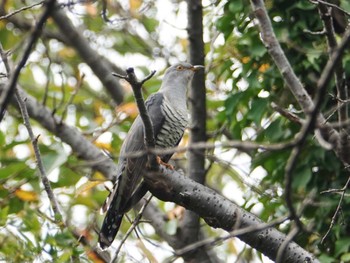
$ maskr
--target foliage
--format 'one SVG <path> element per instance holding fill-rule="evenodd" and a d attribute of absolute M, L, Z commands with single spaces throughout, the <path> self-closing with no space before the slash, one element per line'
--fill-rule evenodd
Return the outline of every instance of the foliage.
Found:
<path fill-rule="evenodd" d="M 97 242 L 96 227 L 100 226 L 103 218 L 97 213 L 108 193 L 103 183 L 107 180 L 72 152 L 71 147 L 31 119 L 35 134 L 39 141 L 41 157 L 69 228 L 62 228 L 55 223 L 48 199 L 40 181 L 33 150 L 21 117 L 14 107 L 10 107 L 5 118 L 0 124 L 0 260 L 18 262 L 45 261 L 64 262 L 77 260 L 99 262 L 91 245 L 81 246 L 71 229 L 76 229 L 93 245 Z M 290 142 L 300 130 L 300 125 L 277 113 L 272 103 L 295 114 L 302 119 L 306 116 L 284 83 L 282 77 L 260 39 L 249 1 L 211 1 L 204 9 L 205 32 L 214 40 L 206 40 L 208 70 L 207 75 L 207 132 L 211 142 L 225 142 L 230 140 L 251 141 L 267 144 Z M 76 127 L 88 139 L 116 160 L 122 142 L 137 112 L 129 87 L 122 82 L 126 94 L 125 103 L 117 106 L 76 50 L 52 36 L 40 38 L 25 68 L 21 71 L 19 85 L 69 125 Z M 183 2 L 168 3 L 171 11 L 170 21 L 164 16 L 160 1 L 107 1 L 107 10 L 103 10 L 102 3 L 90 1 L 65 5 L 64 9 L 76 26 L 80 28 L 95 50 L 121 68 L 134 65 L 140 78 L 156 67 L 160 75 L 169 63 L 186 59 L 187 43 L 181 26 L 185 16 Z M 347 181 L 347 173 L 344 166 L 333 151 L 325 150 L 310 134 L 303 148 L 293 175 L 293 204 L 301 212 L 301 221 L 312 230 L 301 233 L 296 240 L 299 244 L 319 257 L 322 262 L 348 261 L 350 244 L 347 206 L 349 202 L 346 196 L 341 205 L 344 209 L 322 245 L 321 238 L 326 234 L 339 201 L 339 194 L 320 194 L 327 189 L 341 189 Z M 284 183 L 285 167 L 291 150 L 273 151 L 253 150 L 239 153 L 234 149 L 208 150 L 208 163 L 207 184 L 240 204 L 244 208 L 257 214 L 266 222 L 288 214 L 284 196 Z M 323 30 L 323 25 L 316 5 L 306 0 L 291 1 L 267 0 L 266 5 L 276 34 L 295 72 L 312 98 L 317 92 L 315 87 L 328 58 L 327 42 L 324 35 L 311 33 Z M 3 49 L 11 51 L 9 59 L 13 62 L 21 58 L 24 44 L 30 32 L 24 24 L 33 24 L 44 9 L 39 5 L 0 21 L 0 41 Z M 156 251 L 162 251 L 159 261 L 171 255 L 170 250 L 148 224 L 140 224 L 139 230 L 146 238 L 130 237 L 121 253 L 122 260 L 153 260 Z M 248 260 L 259 260 L 262 256 L 251 253 L 248 247 L 241 253 L 236 242 L 231 240 L 214 249 L 226 261 L 240 256 Z M 331 121 L 335 121 L 336 91 L 332 81 L 322 111 Z M 33 1 L 5 1 L 4 10 L 9 13 L 31 4 Z M 160 80 L 154 77 L 146 83 L 145 96 L 157 90 Z M 154 200 L 160 209 L 170 217 L 174 205 Z M 180 219 L 172 218 L 167 223 L 167 233 L 173 234 Z M 57 26 L 52 19 L 48 19 L 45 29 L 60 36 Z M 349 75 L 350 55 L 348 50 L 342 59 L 345 70 Z M 131 225 L 125 220 L 117 239 L 121 239 Z M 207 236 L 217 236 L 222 232 L 204 227 Z M 349 1 L 340 0 L 340 7 L 350 12 Z M 279 229 L 287 234 L 292 226 L 284 223 Z M 177 154 L 180 167 L 185 155 Z M 109 22 L 99 16 L 105 11 Z M 129 212 L 130 217 L 134 219 L 135 213 Z M 231 191 L 235 186 L 241 191 Z M 2 73 L 7 73 L 2 65 Z"/>

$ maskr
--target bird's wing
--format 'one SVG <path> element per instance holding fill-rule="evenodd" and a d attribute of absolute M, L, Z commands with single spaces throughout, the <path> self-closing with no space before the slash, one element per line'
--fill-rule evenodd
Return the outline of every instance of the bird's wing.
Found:
<path fill-rule="evenodd" d="M 145 152 L 142 156 L 134 157 L 130 156 L 133 152 L 142 153 L 145 149 L 144 126 L 141 118 L 138 116 L 135 120 L 127 135 L 122 147 L 118 164 L 117 176 L 117 180 L 112 191 L 106 200 L 102 210 L 107 211 L 99 236 L 99 242 L 102 248 L 108 247 L 113 241 L 122 221 L 123 214 L 127 212 L 130 208 L 140 200 L 147 190 L 145 186 L 141 181 L 142 177 L 142 173 L 146 170 L 147 156 Z M 162 115 L 161 106 L 164 96 L 160 93 L 155 93 L 148 98 L 145 104 L 152 122 L 155 136 L 158 134 L 166 118 Z"/>
<path fill-rule="evenodd" d="M 125 195 L 129 197 L 133 194 L 136 189 L 142 178 L 142 173 L 146 170 L 145 166 L 147 162 L 147 157 L 146 153 L 140 157 L 132 158 L 127 158 L 126 169 L 126 180 L 125 185 L 126 191 Z M 144 125 L 139 115 L 132 126 L 130 134 L 126 139 L 125 143 L 125 150 L 121 153 L 126 155 L 129 153 L 145 150 L 145 144 Z M 163 101 L 164 97 L 162 93 L 154 93 L 146 100 L 145 105 L 152 122 L 154 134 L 156 138 L 165 120 L 161 110 L 161 105 Z"/>
<path fill-rule="evenodd" d="M 147 162 L 147 154 L 137 157 L 129 157 L 127 156 L 133 153 L 142 153 L 145 149 L 144 125 L 139 115 L 135 120 L 129 131 L 121 149 L 117 172 L 117 181 L 115 184 L 111 193 L 107 199 L 102 209 L 105 212 L 111 206 L 117 210 L 125 210 L 122 208 L 137 188 L 142 178 L 142 174 L 145 170 L 145 166 Z M 161 110 L 161 105 L 164 98 L 162 93 L 154 93 L 146 100 L 145 104 L 152 122 L 155 137 L 157 136 L 165 120 Z M 130 209 L 130 206 L 126 207 Z"/>

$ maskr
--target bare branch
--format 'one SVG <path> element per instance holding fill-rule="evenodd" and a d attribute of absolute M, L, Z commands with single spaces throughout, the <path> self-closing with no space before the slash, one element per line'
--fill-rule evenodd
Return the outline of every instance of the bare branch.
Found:
<path fill-rule="evenodd" d="M 250 233 L 255 232 L 260 230 L 264 230 L 275 226 L 280 224 L 286 221 L 287 219 L 286 217 L 282 217 L 284 218 L 277 219 L 269 223 L 263 223 L 238 229 L 232 231 L 227 234 L 217 237 L 213 237 L 198 241 L 185 247 L 175 251 L 176 256 L 183 256 L 184 254 L 202 247 L 211 247 L 223 241 L 227 240 L 231 238 Z"/>
<path fill-rule="evenodd" d="M 275 63 L 282 75 L 284 80 L 291 91 L 304 112 L 310 112 L 313 107 L 313 103 L 311 98 L 304 88 L 302 84 L 298 78 L 293 70 L 280 45 L 273 30 L 271 22 L 269 17 L 265 8 L 264 2 L 261 0 L 251 0 L 251 3 L 255 16 L 259 22 L 262 40 L 267 49 Z"/>
<path fill-rule="evenodd" d="M 348 119 L 348 108 L 347 104 L 344 105 L 341 101 L 347 100 L 348 96 L 347 88 L 345 83 L 344 73 L 344 69 L 342 63 L 336 63 L 335 66 L 335 79 L 337 94 L 337 98 L 339 98 L 338 103 L 338 118 L 340 123 L 341 123 Z M 321 18 L 323 22 L 328 44 L 329 52 L 329 56 L 332 56 L 333 52 L 335 52 L 337 48 L 337 42 L 333 26 L 333 20 L 331 14 L 331 8 L 322 3 L 321 2 L 318 6 Z"/>
<path fill-rule="evenodd" d="M 264 223 L 254 215 L 242 209 L 238 206 L 207 187 L 195 182 L 187 177 L 173 170 L 166 169 L 160 165 L 159 172 L 146 173 L 144 178 L 152 194 L 161 200 L 174 202 L 194 212 L 204 219 L 207 224 L 215 228 L 221 228 L 227 231 L 231 231 L 252 226 L 256 227 Z M 269 228 L 264 230 L 259 230 L 237 236 L 243 241 L 267 256 L 272 260 L 276 259 L 278 249 L 286 238 L 285 235 L 273 228 Z M 283 258 L 284 262 L 320 262 L 295 243 L 289 243 Z"/>
<path fill-rule="evenodd" d="M 24 53 L 21 59 L 13 73 L 11 75 L 6 91 L 1 94 L 0 101 L 0 122 L 1 122 L 8 104 L 9 104 L 12 97 L 15 92 L 17 80 L 21 71 L 25 64 L 36 42 L 40 36 L 42 28 L 44 27 L 44 24 L 53 10 L 55 5 L 55 0 L 50 0 L 46 2 L 46 8 L 36 25 L 34 30 L 30 36 L 27 44 L 24 50 Z"/>
<path fill-rule="evenodd" d="M 205 71 L 201 71 L 194 75 L 191 84 L 191 88 L 189 92 L 189 103 L 192 122 L 191 121 L 189 145 L 199 142 L 204 142 L 207 140 L 206 127 L 206 98 L 205 75 Z M 204 65 L 205 61 L 203 34 L 203 9 L 201 0 L 187 0 L 187 16 L 188 22 L 187 29 L 189 45 L 189 60 L 192 65 Z M 176 234 L 182 246 L 186 246 L 199 240 L 200 226 L 200 219 L 197 214 L 186 210 L 182 219 L 178 230 Z M 188 174 L 191 179 L 202 184 L 205 183 L 206 174 L 205 163 L 205 149 L 192 150 L 188 154 Z M 184 261 L 205 262 L 209 262 L 210 260 L 206 250 L 202 249 L 183 255 Z"/>
<path fill-rule="evenodd" d="M 0 17 L 0 21 L 4 19 L 7 19 L 21 12 L 32 8 L 36 6 L 43 5 L 45 2 L 45 0 L 39 2 L 28 6 L 25 6 L 19 9 L 5 15 L 1 16 Z"/>
<path fill-rule="evenodd" d="M 332 217 L 331 223 L 327 231 L 323 237 L 322 236 L 321 244 L 323 243 L 332 229 L 335 224 L 336 220 L 341 209 L 341 206 L 343 202 L 346 191 L 350 183 L 350 176 L 349 176 L 347 181 L 343 188 L 341 189 L 333 189 L 330 191 L 331 190 L 320 192 L 323 193 L 335 192 L 335 190 L 339 193 L 340 191 L 341 195 L 336 210 L 334 213 L 334 215 Z"/>
<path fill-rule="evenodd" d="M 16 98 L 22 114 L 23 119 L 33 146 L 34 151 L 36 158 L 37 164 L 40 172 L 39 174 L 45 190 L 49 198 L 53 211 L 54 211 L 55 219 L 59 226 L 62 227 L 65 225 L 63 219 L 62 214 L 61 214 L 57 200 L 52 190 L 50 182 L 47 177 L 47 176 L 41 157 L 40 151 L 38 145 L 38 137 L 35 137 L 31 127 L 28 112 L 25 104 L 18 91 L 16 91 Z"/>
<path fill-rule="evenodd" d="M 271 105 L 271 107 L 279 113 L 286 118 L 291 121 L 299 124 L 303 124 L 304 122 L 304 120 L 303 120 L 299 117 L 293 113 L 283 108 L 276 104 L 277 103 L 272 102 Z"/>
<path fill-rule="evenodd" d="M 325 1 L 321 0 L 308 0 L 312 3 L 317 4 L 321 4 L 337 9 L 348 16 L 350 16 L 350 12 L 347 11 L 343 9 L 337 5 L 330 2 Z"/>

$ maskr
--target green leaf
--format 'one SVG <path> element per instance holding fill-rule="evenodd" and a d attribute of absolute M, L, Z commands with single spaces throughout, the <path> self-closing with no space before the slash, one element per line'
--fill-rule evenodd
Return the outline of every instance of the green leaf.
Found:
<path fill-rule="evenodd" d="M 311 179 L 312 175 L 312 172 L 310 167 L 305 165 L 301 168 L 297 169 L 298 170 L 294 172 L 293 177 L 293 188 L 298 189 L 305 189 L 307 184 L 308 184 Z"/>
<path fill-rule="evenodd" d="M 231 3 L 230 1 L 228 8 L 231 13 L 236 13 L 242 10 L 243 10 L 243 1 L 232 1 Z"/>
<path fill-rule="evenodd" d="M 281 119 L 277 119 L 271 123 L 265 131 L 265 135 L 267 140 L 272 142 L 277 141 L 284 137 L 285 131 L 286 133 L 285 129 L 282 128 L 282 123 Z"/>
<path fill-rule="evenodd" d="M 67 160 L 67 156 L 68 157 L 66 153 L 62 147 L 61 151 L 47 153 L 44 155 L 42 155 L 42 159 L 46 172 L 48 175 L 55 169 L 59 167 L 64 164 Z"/>
<path fill-rule="evenodd" d="M 232 116 L 231 115 L 235 113 L 237 108 L 240 101 L 243 96 L 243 92 L 238 92 L 236 93 L 231 95 L 225 102 L 226 114 L 228 118 L 232 118 Z"/>
<path fill-rule="evenodd" d="M 14 162 L 9 164 L 5 167 L 0 168 L 0 179 L 3 179 L 11 177 L 15 175 L 19 174 L 26 169 L 28 169 L 28 167 L 25 162 L 17 161 L 19 162 Z"/>
<path fill-rule="evenodd" d="M 155 19 L 146 17 L 144 17 L 143 20 L 143 24 L 148 32 L 154 32 L 159 24 L 159 21 Z"/>
<path fill-rule="evenodd" d="M 261 98 L 257 98 L 252 101 L 251 108 L 248 113 L 247 118 L 254 121 L 255 123 L 256 124 L 260 126 L 260 123 L 263 116 L 265 114 L 268 102 L 266 99 Z"/>
<path fill-rule="evenodd" d="M 335 256 L 338 257 L 342 254 L 348 252 L 350 247 L 350 237 L 345 237 L 347 238 L 343 238 L 336 241 L 335 246 Z"/>
<path fill-rule="evenodd" d="M 325 254 L 323 254 L 318 257 L 318 258 L 321 263 L 334 263 L 336 262 L 334 258 L 329 256 Z"/>
<path fill-rule="evenodd" d="M 0 226 L 5 226 L 6 223 L 9 210 L 9 206 L 2 206 L 0 210 Z"/>
<path fill-rule="evenodd" d="M 341 256 L 341 261 L 344 262 L 350 262 L 350 253 L 349 252 L 344 254 Z"/>

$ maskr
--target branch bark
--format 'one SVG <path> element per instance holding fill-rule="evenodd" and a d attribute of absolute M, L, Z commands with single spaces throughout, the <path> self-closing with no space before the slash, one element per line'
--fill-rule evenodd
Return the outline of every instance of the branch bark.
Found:
<path fill-rule="evenodd" d="M 215 228 L 221 228 L 227 231 L 231 231 L 248 227 L 255 227 L 256 231 L 252 231 L 248 233 L 237 236 L 241 240 L 262 253 L 274 261 L 277 255 L 278 249 L 286 238 L 286 236 L 274 228 L 269 228 L 261 230 L 261 224 L 265 224 L 258 217 L 246 211 L 212 190 L 174 171 L 165 169 L 161 166 L 158 173 L 149 173 L 144 177 L 152 194 L 161 200 L 174 202 L 194 212 L 204 219 L 207 224 Z M 319 262 L 317 259 L 294 242 L 290 242 L 287 246 L 282 258 L 282 262 Z"/>
<path fill-rule="evenodd" d="M 189 100 L 191 114 L 190 135 L 190 145 L 194 143 L 206 141 L 206 102 L 205 79 L 205 74 L 203 70 L 193 77 Z M 203 21 L 202 7 L 201 0 L 191 1 L 187 0 L 187 9 L 188 24 L 187 29 L 189 41 L 189 59 L 191 64 L 196 65 L 204 65 L 204 53 L 203 30 L 202 19 Z M 197 241 L 198 241 L 200 229 L 200 217 L 192 211 L 186 210 L 178 228 L 177 235 L 180 242 L 180 247 L 184 247 Z M 193 150 L 188 152 L 188 173 L 191 179 L 202 184 L 205 184 L 205 149 Z M 186 261 L 197 262 L 210 262 L 210 258 L 206 249 L 200 248 L 183 255 L 183 256 Z"/>
<path fill-rule="evenodd" d="M 52 114 L 52 111 L 48 107 L 44 106 L 33 97 L 17 86 L 18 91 L 20 96 L 25 99 L 25 103 L 28 111 L 29 116 L 37 121 L 46 129 L 69 145 L 78 157 L 88 162 L 91 167 L 101 172 L 108 178 L 112 179 L 116 169 L 116 167 L 112 159 L 109 158 L 105 155 L 92 143 L 83 136 L 77 129 L 62 122 L 60 118 Z M 16 100 L 12 99 L 11 104 L 15 106 L 18 110 L 18 105 Z M 0 84 L 0 93 L 5 88 L 4 84 Z"/>

